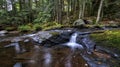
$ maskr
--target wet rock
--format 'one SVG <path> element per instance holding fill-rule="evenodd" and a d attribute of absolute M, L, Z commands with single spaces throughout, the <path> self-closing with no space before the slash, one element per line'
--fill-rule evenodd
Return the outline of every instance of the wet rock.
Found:
<path fill-rule="evenodd" d="M 71 34 L 71 32 L 64 32 L 60 34 L 59 32 L 59 35 L 55 35 L 51 37 L 48 39 L 47 39 L 41 43 L 43 45 L 49 47 L 61 44 L 66 43 L 69 41 Z"/>
<path fill-rule="evenodd" d="M 103 53 L 96 51 L 94 51 L 93 54 L 94 54 L 98 57 L 101 58 L 110 59 L 112 57 L 108 54 Z"/>
<path fill-rule="evenodd" d="M 39 32 L 33 36 L 29 38 L 32 38 L 33 40 L 34 41 L 43 45 L 50 46 L 57 44 L 64 43 L 68 41 L 69 41 L 69 39 L 71 35 L 71 31 L 67 30 L 53 30 L 49 31 L 43 31 Z M 51 44 L 53 45 L 50 45 Z"/>
<path fill-rule="evenodd" d="M 90 38 L 89 35 L 79 35 L 76 39 L 77 43 L 81 44 L 87 51 L 89 53 L 93 52 L 93 51 L 95 44 Z"/>
<path fill-rule="evenodd" d="M 117 58 L 117 60 L 120 56 L 120 55 L 116 53 L 111 50 L 104 47 L 98 46 L 96 46 L 94 50 L 95 50 L 96 54 L 101 54 L 102 55 L 103 54 L 104 55 L 105 53 L 106 57 L 109 56 L 112 58 Z"/>
<path fill-rule="evenodd" d="M 11 31 L 7 33 L 13 34 L 17 34 L 21 32 L 18 31 Z"/>
<path fill-rule="evenodd" d="M 40 43 L 45 40 L 51 37 L 52 37 L 52 33 L 51 35 L 49 31 L 40 31 L 42 32 L 38 32 L 36 35 L 31 37 L 33 40 L 34 41 Z"/>
<path fill-rule="evenodd" d="M 1 32 L 0 30 L 0 34 L 5 34 L 9 31 L 3 30 Z"/>
<path fill-rule="evenodd" d="M 1 24 L 0 26 L 0 30 L 3 30 L 3 28 Z"/>
<path fill-rule="evenodd" d="M 3 31 L 0 31 L 0 36 L 3 36 L 7 33 L 9 32 L 5 30 L 1 30 Z"/>

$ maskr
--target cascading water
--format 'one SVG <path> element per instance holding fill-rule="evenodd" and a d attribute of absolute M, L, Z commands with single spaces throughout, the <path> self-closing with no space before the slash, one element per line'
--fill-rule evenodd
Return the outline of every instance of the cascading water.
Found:
<path fill-rule="evenodd" d="M 77 43 L 76 44 L 76 39 L 78 35 L 77 33 L 73 33 L 71 36 L 70 40 L 68 41 L 70 42 L 63 44 L 69 47 L 73 50 L 76 48 L 81 49 L 83 49 L 83 46 Z"/>
<path fill-rule="evenodd" d="M 74 33 L 71 37 L 69 42 L 74 43 L 76 43 L 76 38 L 78 34 L 76 33 Z"/>

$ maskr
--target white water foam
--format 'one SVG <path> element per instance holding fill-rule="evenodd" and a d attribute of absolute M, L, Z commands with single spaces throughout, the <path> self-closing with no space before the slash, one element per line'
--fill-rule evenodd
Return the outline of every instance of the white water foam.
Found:
<path fill-rule="evenodd" d="M 83 46 L 77 43 L 76 44 L 76 39 L 78 35 L 79 34 L 76 33 L 72 34 L 72 35 L 69 42 L 62 45 L 65 45 L 69 47 L 73 50 L 76 48 L 83 49 Z"/>

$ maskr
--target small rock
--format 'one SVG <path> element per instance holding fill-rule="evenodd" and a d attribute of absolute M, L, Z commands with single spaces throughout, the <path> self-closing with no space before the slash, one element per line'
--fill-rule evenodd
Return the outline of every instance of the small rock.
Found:
<path fill-rule="evenodd" d="M 9 32 L 5 30 L 1 30 L 3 31 L 0 31 L 0 36 L 5 36 L 6 32 L 7 33 Z"/>
<path fill-rule="evenodd" d="M 102 62 L 98 62 L 98 64 L 102 64 Z"/>
<path fill-rule="evenodd" d="M 87 64 L 85 64 L 86 67 L 89 65 Z"/>
<path fill-rule="evenodd" d="M 9 32 L 5 30 L 1 30 L 3 31 L 0 31 L 0 34 L 5 34 Z"/>
<path fill-rule="evenodd" d="M 74 25 L 84 25 L 85 24 L 84 20 L 80 19 L 76 20 L 73 24 Z"/>

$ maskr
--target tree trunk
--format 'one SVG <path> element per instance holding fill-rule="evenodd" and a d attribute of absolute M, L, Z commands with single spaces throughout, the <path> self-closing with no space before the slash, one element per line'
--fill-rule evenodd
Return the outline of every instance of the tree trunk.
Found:
<path fill-rule="evenodd" d="M 100 20 L 100 17 L 103 4 L 104 0 L 101 0 L 100 3 L 97 15 L 96 23 L 97 25 Z"/>
<path fill-rule="evenodd" d="M 68 4 L 67 5 L 67 19 L 68 23 L 70 20 L 69 16 L 70 10 L 70 2 L 71 1 L 67 0 Z"/>
<path fill-rule="evenodd" d="M 83 1 L 83 5 L 82 8 L 83 6 L 82 10 L 82 14 L 81 18 L 83 19 L 84 17 L 86 4 L 86 0 Z"/>
<path fill-rule="evenodd" d="M 81 19 L 82 15 L 82 5 L 80 4 L 79 16 L 79 19 Z"/>
<path fill-rule="evenodd" d="M 22 7 L 22 2 L 23 1 L 19 0 L 19 6 L 20 10 L 19 8 L 20 12 L 23 8 Z"/>

